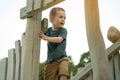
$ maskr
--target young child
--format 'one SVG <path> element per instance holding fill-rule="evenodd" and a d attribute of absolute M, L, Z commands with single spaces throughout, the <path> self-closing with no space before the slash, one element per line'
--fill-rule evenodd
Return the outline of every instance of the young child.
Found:
<path fill-rule="evenodd" d="M 67 56 L 66 53 L 65 48 L 66 50 L 66 44 L 67 30 L 64 28 L 63 27 L 65 23 L 66 16 L 65 11 L 63 8 L 57 7 L 53 7 L 55 8 L 52 8 L 49 15 L 50 21 L 52 23 L 52 27 L 48 28 L 48 29 L 45 33 L 45 35 L 42 31 L 39 33 L 39 37 L 44 40 L 48 42 L 47 44 L 48 48 L 47 55 L 47 60 L 45 66 L 45 80 L 56 80 L 56 77 L 59 76 L 59 79 L 62 80 L 67 80 L 68 75 L 68 71 L 69 61 Z"/>

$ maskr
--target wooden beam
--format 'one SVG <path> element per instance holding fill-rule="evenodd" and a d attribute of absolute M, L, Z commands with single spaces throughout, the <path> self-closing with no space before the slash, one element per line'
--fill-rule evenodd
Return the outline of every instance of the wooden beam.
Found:
<path fill-rule="evenodd" d="M 26 40 L 22 42 L 25 44 L 22 44 L 22 59 L 21 74 L 21 80 L 38 80 L 39 76 L 39 64 L 40 48 L 40 38 L 38 37 L 39 35 L 38 33 L 42 30 L 40 29 L 41 27 L 41 23 L 40 23 L 41 21 L 42 13 L 39 13 L 30 18 L 27 18 L 27 25 L 26 29 L 25 38 L 22 40 Z"/>
<path fill-rule="evenodd" d="M 79 73 L 74 76 L 71 80 L 81 80 L 81 78 L 85 77 L 85 76 L 91 72 L 92 72 L 92 66 L 90 62 L 87 66 L 82 69 Z"/>
<path fill-rule="evenodd" d="M 28 12 L 33 11 L 34 4 L 34 0 L 27 0 L 27 7 L 26 5 L 27 9 L 26 11 Z"/>
<path fill-rule="evenodd" d="M 34 10 L 41 8 L 42 4 L 41 6 L 42 3 L 42 0 L 34 0 Z"/>
<path fill-rule="evenodd" d="M 89 49 L 91 54 L 91 61 L 93 69 L 93 80 L 111 80 L 111 78 L 110 73 L 111 75 L 109 68 L 108 69 L 109 65 L 107 59 L 105 46 L 102 34 L 100 28 L 99 14 L 98 1 L 99 0 L 84 0 L 85 2 L 85 12 L 86 28 L 87 36 Z"/>
<path fill-rule="evenodd" d="M 107 56 L 110 57 L 115 53 L 120 50 L 120 39 L 108 48 L 107 49 Z"/>
<path fill-rule="evenodd" d="M 38 13 L 51 7 L 61 2 L 66 1 L 64 0 L 54 0 L 50 2 L 45 4 L 44 3 L 44 0 L 42 0 L 42 2 L 41 7 L 36 9 L 35 7 L 34 10 L 29 11 L 29 9 L 28 11 L 26 7 L 25 7 L 20 10 L 20 18 L 23 19 L 28 18 Z M 44 5 L 43 7 L 43 3 Z"/>

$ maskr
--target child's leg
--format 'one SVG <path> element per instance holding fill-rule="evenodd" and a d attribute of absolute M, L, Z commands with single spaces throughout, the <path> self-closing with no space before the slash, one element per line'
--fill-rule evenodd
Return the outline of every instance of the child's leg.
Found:
<path fill-rule="evenodd" d="M 69 76 L 65 75 L 60 75 L 60 80 L 67 80 L 67 77 Z"/>
<path fill-rule="evenodd" d="M 45 66 L 45 75 L 44 80 L 56 80 L 56 76 L 58 71 L 58 64 L 60 63 L 56 62 L 52 62 L 54 63 L 47 63 Z"/>
<path fill-rule="evenodd" d="M 59 76 L 60 80 L 67 80 L 67 78 L 69 74 L 68 70 L 69 64 L 69 59 L 68 61 L 66 57 L 65 59 L 61 60 L 60 64 L 59 65 Z"/>

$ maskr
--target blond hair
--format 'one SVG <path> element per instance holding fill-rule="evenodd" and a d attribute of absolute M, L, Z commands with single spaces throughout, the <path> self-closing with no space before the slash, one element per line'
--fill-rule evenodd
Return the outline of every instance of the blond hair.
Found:
<path fill-rule="evenodd" d="M 50 12 L 49 16 L 55 16 L 56 15 L 56 11 L 61 10 L 65 12 L 65 10 L 63 8 L 59 7 L 55 7 L 51 9 Z"/>

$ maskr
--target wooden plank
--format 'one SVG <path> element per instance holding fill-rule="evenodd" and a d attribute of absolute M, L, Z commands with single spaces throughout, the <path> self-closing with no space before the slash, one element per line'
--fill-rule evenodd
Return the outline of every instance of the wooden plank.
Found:
<path fill-rule="evenodd" d="M 92 67 L 91 63 L 89 64 L 84 68 L 80 70 L 82 71 L 78 71 L 80 72 L 70 80 L 78 80 L 82 79 L 90 73 L 91 73 L 92 69 Z"/>
<path fill-rule="evenodd" d="M 8 62 L 7 75 L 7 80 L 15 80 L 15 49 L 10 49 L 8 52 Z"/>
<path fill-rule="evenodd" d="M 34 0 L 34 10 L 41 8 L 42 2 L 42 0 Z"/>
<path fill-rule="evenodd" d="M 107 56 L 110 57 L 118 51 L 120 50 L 120 40 L 118 40 L 118 41 L 113 44 L 113 45 L 108 48 L 107 49 Z"/>
<path fill-rule="evenodd" d="M 48 28 L 48 19 L 47 18 L 43 18 L 43 20 L 41 22 L 41 30 L 44 32 L 46 32 Z"/>
<path fill-rule="evenodd" d="M 47 6 L 47 4 L 53 2 L 51 1 L 56 1 L 54 0 L 44 0 L 43 7 Z"/>
<path fill-rule="evenodd" d="M 107 59 L 105 46 L 102 34 L 100 28 L 99 14 L 98 1 L 99 0 L 84 0 L 85 5 L 84 10 L 85 8 L 85 12 L 86 28 L 87 36 L 88 44 L 91 55 L 91 61 L 93 69 L 93 80 L 111 80 L 110 72 L 108 68 L 109 66 Z"/>
<path fill-rule="evenodd" d="M 43 6 L 40 8 L 33 10 L 32 10 L 28 12 L 27 8 L 25 7 L 20 10 L 20 18 L 22 19 L 26 19 L 24 18 L 30 17 L 38 13 L 51 7 L 61 2 L 66 1 L 64 0 L 54 0 L 51 2 L 43 5 L 46 5 L 44 6 Z M 42 5 L 44 2 L 44 0 L 43 1 Z M 27 10 L 27 11 L 26 12 L 26 10 Z"/>
<path fill-rule="evenodd" d="M 46 6 L 43 6 L 39 9 L 38 10 L 34 10 L 34 13 L 37 13 L 47 9 L 55 5 L 64 1 L 66 0 L 51 0 L 53 1 L 46 0 L 49 1 L 49 2 L 50 3 L 46 2 L 48 4 L 44 4 L 44 2 L 42 3 Z M 43 1 L 44 1 L 45 0 L 43 0 Z"/>
<path fill-rule="evenodd" d="M 24 7 L 20 9 L 20 17 L 21 19 L 25 19 L 27 16 L 28 18 L 27 14 L 28 16 L 27 12 L 27 8 L 25 7 Z M 31 16 L 29 16 L 29 17 L 30 17 Z"/>
<path fill-rule="evenodd" d="M 39 14 L 32 16 L 34 17 L 28 18 L 27 19 L 27 26 L 25 36 L 25 44 L 21 45 L 25 47 L 23 48 L 22 49 L 22 60 L 23 58 L 22 63 L 22 67 L 21 80 L 38 80 L 39 76 L 39 60 L 40 46 L 39 48 L 40 44 L 39 34 L 38 34 L 40 30 L 41 25 L 40 21 L 41 23 L 41 17 L 42 13 L 39 13 Z"/>
<path fill-rule="evenodd" d="M 0 80 L 6 80 L 7 74 L 7 66 L 8 58 L 4 58 L 0 60 Z"/>
<path fill-rule="evenodd" d="M 40 53 L 40 41 L 39 34 L 38 34 L 41 30 L 41 25 L 40 21 L 41 23 L 42 13 L 40 13 L 34 16 L 35 19 L 34 20 L 35 23 L 34 24 L 34 32 L 33 37 L 34 35 L 33 41 L 34 39 L 33 46 L 33 55 L 32 56 L 33 58 L 32 61 L 33 59 L 32 64 L 32 73 L 33 79 L 31 80 L 39 80 L 39 63 L 40 59 L 39 61 Z"/>
<path fill-rule="evenodd" d="M 114 56 L 114 61 L 115 73 L 115 80 L 120 80 L 120 61 L 119 50 Z"/>
<path fill-rule="evenodd" d="M 20 76 L 21 70 L 20 72 L 21 68 L 21 45 L 20 40 L 17 40 L 15 43 L 15 48 L 16 58 L 16 62 L 15 66 L 16 64 L 15 71 L 15 80 L 20 80 Z"/>
<path fill-rule="evenodd" d="M 34 7 L 34 0 L 27 0 L 27 10 L 26 8 L 27 12 L 33 11 Z"/>
<path fill-rule="evenodd" d="M 92 77 L 92 75 L 88 74 L 89 75 L 85 76 L 85 80 L 93 80 Z"/>
<path fill-rule="evenodd" d="M 109 57 L 109 69 L 111 74 L 109 75 L 111 75 L 111 79 L 114 80 L 114 57 L 112 55 L 110 59 Z"/>
<path fill-rule="evenodd" d="M 22 67 L 21 76 L 21 80 L 32 80 L 32 63 L 33 49 L 33 40 L 34 36 L 33 38 L 34 31 L 33 33 L 34 27 L 34 22 L 33 24 L 34 20 L 33 22 L 34 19 L 32 18 L 28 18 L 27 20 L 27 24 L 25 36 L 25 44 L 21 45 L 24 46 L 24 52 L 21 54 L 23 55 L 22 58 L 23 59 L 22 62 Z"/>
<path fill-rule="evenodd" d="M 20 80 L 22 80 L 24 77 L 23 72 L 24 74 L 24 60 L 25 56 L 24 58 L 25 54 L 25 47 L 26 45 L 25 36 L 26 35 L 22 34 L 22 42 L 21 46 L 22 44 L 21 51 L 21 73 Z"/>

